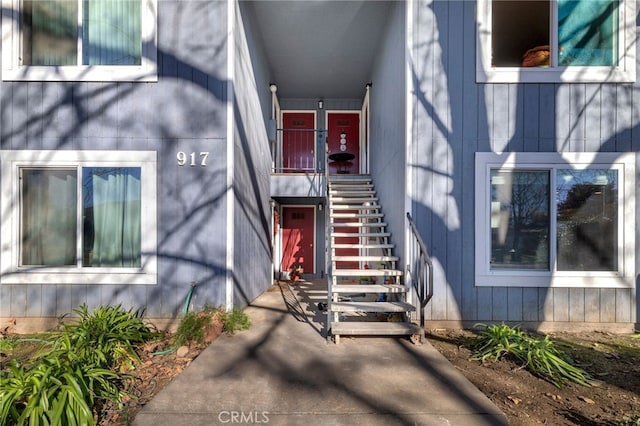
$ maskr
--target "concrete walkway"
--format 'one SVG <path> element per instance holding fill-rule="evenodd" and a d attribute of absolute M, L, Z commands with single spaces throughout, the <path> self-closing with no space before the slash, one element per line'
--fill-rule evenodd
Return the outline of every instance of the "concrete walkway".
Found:
<path fill-rule="evenodd" d="M 222 336 L 203 352 L 190 366 L 137 414 L 134 424 L 138 426 L 239 424 L 308 425 L 507 425 L 506 417 L 475 387 L 429 344 L 415 345 L 405 339 L 385 338 L 342 338 L 340 344 L 327 343 L 323 327 L 325 315 L 317 311 L 317 302 L 326 300 L 326 282 L 300 282 L 293 285 L 282 284 L 260 295 L 246 311 L 252 321 L 252 328 L 232 336 Z"/>

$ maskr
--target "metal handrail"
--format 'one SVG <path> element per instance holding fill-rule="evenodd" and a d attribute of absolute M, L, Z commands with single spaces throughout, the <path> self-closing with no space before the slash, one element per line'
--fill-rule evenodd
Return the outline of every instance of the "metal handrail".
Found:
<path fill-rule="evenodd" d="M 324 145 L 324 163 L 323 167 L 325 184 L 325 199 L 326 201 L 324 210 L 325 230 L 325 266 L 327 282 L 327 300 L 326 323 L 325 331 L 327 340 L 331 339 L 330 331 L 332 311 L 331 309 L 332 303 L 332 292 L 333 274 L 331 257 L 332 247 L 331 245 L 330 224 L 329 185 L 328 150 L 328 138 L 325 136 Z"/>
<path fill-rule="evenodd" d="M 407 262 L 407 275 L 410 280 L 419 300 L 420 304 L 419 316 L 421 330 L 424 332 L 425 324 L 424 313 L 424 309 L 433 296 L 433 265 L 425 245 L 421 237 L 416 225 L 408 211 L 406 216 L 415 241 L 418 246 L 419 252 L 418 257 L 414 255 L 410 262 Z M 415 263 L 415 272 L 411 274 L 411 264 Z"/>

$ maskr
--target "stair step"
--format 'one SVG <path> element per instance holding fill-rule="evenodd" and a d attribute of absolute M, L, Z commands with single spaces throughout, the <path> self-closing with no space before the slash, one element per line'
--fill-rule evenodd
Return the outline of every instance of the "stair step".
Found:
<path fill-rule="evenodd" d="M 402 302 L 354 302 L 351 301 L 347 302 L 332 302 L 329 309 L 333 312 L 407 312 L 414 311 L 415 307 L 410 304 Z"/>
<path fill-rule="evenodd" d="M 356 276 L 382 276 L 393 277 L 402 276 L 403 272 L 399 270 L 387 269 L 334 269 L 333 274 L 335 276 L 349 277 Z"/>
<path fill-rule="evenodd" d="M 331 183 L 330 181 L 329 186 L 330 190 L 337 189 L 335 190 L 342 189 L 373 189 L 374 185 L 370 183 L 353 183 L 349 182 L 339 183 Z"/>
<path fill-rule="evenodd" d="M 382 222 L 330 222 L 329 225 L 335 228 L 344 227 L 366 227 L 377 228 L 386 227 L 388 223 Z"/>
<path fill-rule="evenodd" d="M 347 188 L 329 188 L 329 194 L 334 195 L 343 195 L 341 196 L 350 195 L 372 195 L 376 193 L 372 188 L 363 188 L 359 186 L 351 186 Z"/>
<path fill-rule="evenodd" d="M 365 284 L 337 284 L 332 286 L 332 293 L 403 293 L 407 292 L 407 288 L 405 286 L 401 285 Z"/>
<path fill-rule="evenodd" d="M 332 248 L 336 249 L 337 248 L 349 248 L 356 249 L 360 248 L 377 249 L 389 249 L 394 248 L 394 244 L 374 244 L 366 243 L 362 244 L 356 243 L 352 244 L 346 243 L 335 243 L 337 244 L 332 244 Z"/>
<path fill-rule="evenodd" d="M 330 237 L 334 237 L 338 238 L 345 237 L 366 237 L 370 238 L 383 237 L 390 237 L 391 235 L 392 234 L 386 232 L 374 233 L 360 233 L 352 232 L 354 233 L 346 232 L 334 232 L 330 234 Z"/>
<path fill-rule="evenodd" d="M 384 215 L 381 213 L 331 213 L 331 217 L 334 218 L 382 218 Z"/>
<path fill-rule="evenodd" d="M 330 201 L 330 205 L 336 204 L 353 203 L 353 202 L 360 203 L 375 201 L 379 201 L 377 197 L 333 197 L 329 196 Z"/>
<path fill-rule="evenodd" d="M 330 206 L 331 211 L 342 210 L 380 210 L 380 205 L 376 204 L 368 204 L 362 205 L 364 204 L 361 204 L 357 205 L 338 205 Z"/>
<path fill-rule="evenodd" d="M 331 333 L 334 335 L 412 335 L 421 333 L 420 326 L 409 322 L 331 322 Z"/>
<path fill-rule="evenodd" d="M 350 261 L 379 262 L 394 262 L 399 261 L 399 258 L 395 256 L 367 255 L 361 256 L 333 256 L 333 261 Z"/>
<path fill-rule="evenodd" d="M 372 178 L 368 175 L 358 174 L 352 174 L 348 175 L 333 175 L 329 176 L 329 182 L 333 183 L 338 182 L 344 182 L 365 181 L 370 182 Z"/>

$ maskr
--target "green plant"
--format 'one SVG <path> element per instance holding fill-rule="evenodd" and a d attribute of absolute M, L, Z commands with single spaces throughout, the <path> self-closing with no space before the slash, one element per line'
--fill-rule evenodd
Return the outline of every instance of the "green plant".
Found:
<path fill-rule="evenodd" d="M 203 343 L 205 338 L 205 329 L 211 322 L 212 316 L 203 312 L 199 313 L 192 312 L 186 314 L 181 321 L 175 334 L 175 346 L 182 346 L 194 342 L 199 343 Z"/>
<path fill-rule="evenodd" d="M 570 364 L 568 359 L 547 336 L 541 339 L 534 338 L 517 327 L 511 327 L 505 324 L 488 326 L 480 324 L 484 328 L 480 335 L 470 341 L 469 346 L 473 353 L 472 359 L 484 362 L 488 360 L 495 362 L 504 357 L 509 357 L 520 364 L 534 374 L 547 380 L 560 388 L 568 381 L 574 382 L 586 386 L 590 386 L 588 373 Z"/>
<path fill-rule="evenodd" d="M 622 421 L 615 423 L 615 426 L 640 426 L 640 414 L 638 414 L 631 418 L 627 417 L 626 417 L 622 419 Z"/>
<path fill-rule="evenodd" d="M 94 424 L 93 408 L 96 403 L 108 399 L 119 402 L 121 395 L 115 383 L 120 377 L 111 370 L 77 362 L 77 358 L 73 352 L 57 350 L 38 356 L 31 365 L 21 365 L 14 361 L 9 363 L 7 372 L 4 372 L 0 380 L 0 424 L 59 425 L 83 424 L 88 425 Z"/>
<path fill-rule="evenodd" d="M 290 278 L 293 280 L 295 280 L 297 276 L 298 278 L 303 272 L 303 268 L 301 264 L 296 263 L 291 266 Z"/>
<path fill-rule="evenodd" d="M 131 368 L 133 361 L 138 360 L 134 345 L 158 336 L 143 323 L 138 312 L 126 311 L 120 306 L 97 307 L 91 314 L 84 304 L 77 311 L 80 320 L 72 325 L 64 324 L 62 331 L 56 333 L 49 349 L 35 355 L 27 362 L 21 363 L 14 359 L 0 375 L 0 424 L 35 425 L 93 425 L 96 411 L 108 400 L 120 407 L 123 395 L 118 386 L 127 376 L 117 373 L 125 368 Z"/>
<path fill-rule="evenodd" d="M 221 319 L 223 323 L 223 329 L 227 332 L 232 334 L 238 331 L 245 330 L 249 328 L 251 324 L 250 318 L 239 308 L 234 308 L 228 312 L 221 309 L 220 311 Z"/>
<path fill-rule="evenodd" d="M 74 311 L 79 315 L 79 321 L 74 324 L 63 324 L 64 330 L 59 336 L 54 346 L 60 349 L 73 350 L 83 362 L 109 368 L 114 368 L 121 371 L 133 368 L 133 362 L 139 361 L 135 348 L 136 345 L 157 337 L 159 333 L 152 331 L 143 321 L 139 312 L 131 309 L 125 310 L 121 305 L 96 307 L 91 313 L 84 304 Z"/>

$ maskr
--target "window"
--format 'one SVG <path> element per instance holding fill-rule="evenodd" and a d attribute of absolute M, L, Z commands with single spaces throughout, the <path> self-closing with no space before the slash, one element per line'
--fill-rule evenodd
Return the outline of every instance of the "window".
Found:
<path fill-rule="evenodd" d="M 156 183 L 156 161 L 154 152 L 52 151 L 2 151 L 2 193 L 0 202 L 3 213 L 1 238 L 2 250 L 0 283 L 126 283 L 156 284 L 156 209 L 155 205 Z"/>
<path fill-rule="evenodd" d="M 550 287 L 634 287 L 635 218 L 634 194 L 635 159 L 633 154 L 595 153 L 476 153 L 476 187 L 477 201 L 475 242 L 476 286 Z"/>
<path fill-rule="evenodd" d="M 157 81 L 156 48 L 156 0 L 2 0 L 3 12 L 3 65 L 2 76 L 3 80 L 92 81 Z"/>
<path fill-rule="evenodd" d="M 478 0 L 478 44 L 476 77 L 478 82 L 635 82 L 635 0 Z"/>

